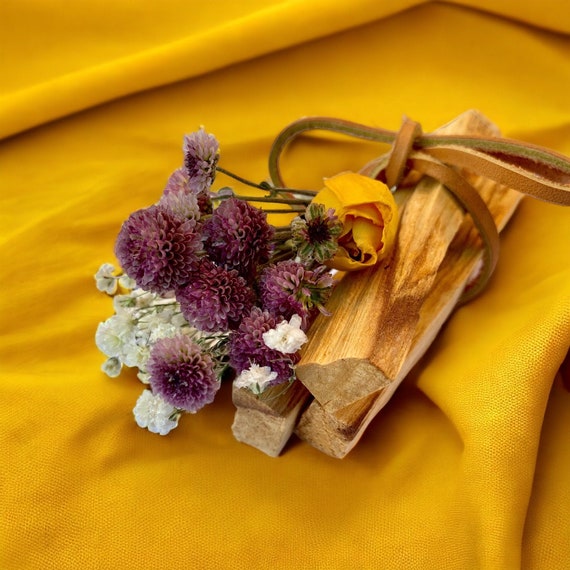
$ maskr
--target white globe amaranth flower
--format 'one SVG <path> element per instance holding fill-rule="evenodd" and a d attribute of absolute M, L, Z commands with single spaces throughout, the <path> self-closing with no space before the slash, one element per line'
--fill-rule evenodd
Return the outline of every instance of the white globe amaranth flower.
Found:
<path fill-rule="evenodd" d="M 105 361 L 101 367 L 101 370 L 108 376 L 112 378 L 116 378 L 120 375 L 123 365 L 119 358 L 115 357 L 110 357 Z"/>
<path fill-rule="evenodd" d="M 109 357 L 116 357 L 124 361 L 123 357 L 125 346 L 134 338 L 134 324 L 130 318 L 126 315 L 114 315 L 105 321 L 99 324 L 95 336 L 96 345 L 101 352 Z"/>
<path fill-rule="evenodd" d="M 135 367 L 139 369 L 145 369 L 148 361 L 153 344 L 158 340 L 163 338 L 176 336 L 180 332 L 178 328 L 166 322 L 158 314 L 151 314 L 145 316 L 136 322 L 133 337 L 123 344 L 122 356 L 123 362 L 130 367 Z"/>
<path fill-rule="evenodd" d="M 125 344 L 123 348 L 122 357 L 124 364 L 129 367 L 135 367 L 139 369 L 144 369 L 150 356 L 150 344 L 139 342 L 139 339 L 135 338 L 130 342 Z"/>
<path fill-rule="evenodd" d="M 234 381 L 234 385 L 239 388 L 247 388 L 255 394 L 261 394 L 273 380 L 277 379 L 277 373 L 271 370 L 270 366 L 264 366 L 262 367 L 256 364 L 251 364 L 250 368 L 241 372 Z"/>
<path fill-rule="evenodd" d="M 162 435 L 166 435 L 173 429 L 177 428 L 180 414 L 174 407 L 164 401 L 160 395 L 154 394 L 149 390 L 145 389 L 139 397 L 133 411 L 136 423 L 139 427 L 148 429 L 150 432 Z"/>
<path fill-rule="evenodd" d="M 305 333 L 301 328 L 302 318 L 296 314 L 291 317 L 289 321 L 285 320 L 279 323 L 276 327 L 265 332 L 262 336 L 264 342 L 267 347 L 276 350 L 285 354 L 289 354 L 297 352 L 308 339 Z"/>
<path fill-rule="evenodd" d="M 96 286 L 99 291 L 112 295 L 117 291 L 118 285 L 118 278 L 114 275 L 115 267 L 109 263 L 103 263 L 94 276 L 96 281 Z"/>
<path fill-rule="evenodd" d="M 157 323 L 156 327 L 151 328 L 149 332 L 149 342 L 153 343 L 162 338 L 171 337 L 175 336 L 180 333 L 180 329 L 172 324 L 166 323 Z"/>

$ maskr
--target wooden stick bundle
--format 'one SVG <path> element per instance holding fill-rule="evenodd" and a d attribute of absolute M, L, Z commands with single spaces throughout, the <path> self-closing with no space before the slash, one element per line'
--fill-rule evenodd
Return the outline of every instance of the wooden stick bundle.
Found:
<path fill-rule="evenodd" d="M 233 428 L 237 438 L 271 455 L 279 455 L 298 420 L 295 431 L 300 438 L 333 457 L 344 457 L 357 443 L 372 420 L 387 402 L 403 379 L 425 352 L 452 311 L 481 260 L 482 252 L 481 242 L 470 216 L 464 213 L 444 187 L 432 179 L 424 178 L 418 183 L 405 205 L 393 258 L 387 264 L 344 276 L 327 305 L 332 317 L 319 316 L 309 330 L 309 339 L 297 369 L 298 382 L 293 384 L 292 391 L 263 402 L 257 397 L 234 389 L 234 400 L 237 410 Z M 488 206 L 499 230 L 504 227 L 522 197 L 519 193 L 468 173 L 463 173 L 478 191 Z M 437 131 L 443 134 L 466 134 L 497 135 L 496 128 L 477 112 L 469 111 Z M 297 419 L 312 396 L 312 402 Z"/>

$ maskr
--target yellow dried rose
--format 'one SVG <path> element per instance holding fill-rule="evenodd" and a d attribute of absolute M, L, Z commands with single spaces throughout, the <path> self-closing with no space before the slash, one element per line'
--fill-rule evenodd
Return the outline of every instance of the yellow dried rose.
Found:
<path fill-rule="evenodd" d="M 343 224 L 343 231 L 338 239 L 339 247 L 333 259 L 326 263 L 331 267 L 343 271 L 354 271 L 373 266 L 390 253 L 395 240 L 399 218 L 397 205 L 388 187 L 382 182 L 356 173 L 346 172 L 325 180 L 325 186 L 316 196 L 313 201 L 334 209 L 336 215 Z"/>

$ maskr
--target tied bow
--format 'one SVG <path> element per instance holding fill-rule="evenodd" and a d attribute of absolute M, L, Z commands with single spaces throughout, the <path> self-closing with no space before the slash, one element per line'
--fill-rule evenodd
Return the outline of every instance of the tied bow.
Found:
<path fill-rule="evenodd" d="M 372 141 L 392 144 L 392 149 L 388 153 L 372 161 L 362 169 L 360 173 L 385 181 L 394 192 L 409 174 L 416 173 L 434 178 L 446 187 L 460 204 L 471 216 L 482 239 L 485 253 L 483 267 L 475 283 L 463 297 L 462 303 L 472 299 L 483 289 L 494 270 L 499 257 L 499 234 L 494 221 L 484 201 L 466 178 L 461 174 L 460 169 L 490 179 L 507 187 L 541 200 L 560 205 L 570 205 L 570 159 L 561 154 L 532 144 L 499 137 L 485 137 L 469 135 L 453 135 L 423 134 L 420 124 L 405 117 L 399 132 L 373 127 L 338 119 L 322 117 L 308 117 L 297 120 L 282 130 L 273 143 L 269 158 L 269 174 L 274 185 L 284 187 L 279 167 L 279 159 L 285 147 L 297 137 L 307 131 L 324 130 Z"/>

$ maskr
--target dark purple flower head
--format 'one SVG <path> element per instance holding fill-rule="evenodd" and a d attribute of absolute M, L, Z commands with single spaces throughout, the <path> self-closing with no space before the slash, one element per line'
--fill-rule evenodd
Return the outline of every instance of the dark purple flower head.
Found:
<path fill-rule="evenodd" d="M 198 260 L 197 253 L 202 247 L 201 236 L 194 220 L 184 219 L 158 206 L 153 206 L 134 212 L 123 224 L 115 245 L 115 253 L 122 267 L 129 277 L 135 280 L 138 287 L 157 293 L 164 293 L 181 287 L 186 283 Z"/>
<path fill-rule="evenodd" d="M 218 264 L 230 269 L 235 269 L 250 282 L 254 278 L 259 264 L 267 263 L 270 257 L 272 246 L 271 239 L 275 230 L 267 223 L 266 213 L 244 201 L 236 198 L 228 198 L 221 203 L 204 225 L 205 248 L 210 258 Z"/>
<path fill-rule="evenodd" d="M 176 291 L 176 297 L 180 304 L 182 312 L 188 322 L 200 330 L 211 332 L 224 332 L 237 327 L 244 315 L 249 314 L 254 302 L 254 295 L 253 291 L 236 271 L 227 269 L 217 266 L 207 258 L 202 258 L 196 270 L 191 276 L 185 287 Z"/>
<path fill-rule="evenodd" d="M 319 310 L 325 312 L 324 305 L 328 299 L 332 290 L 333 280 L 326 267 L 320 266 L 311 270 L 306 268 L 303 264 L 293 261 L 283 261 L 263 269 L 259 282 L 259 292 L 262 306 L 264 310 L 288 320 L 295 314 L 301 315 L 304 331 L 308 328 L 309 323 Z"/>
<path fill-rule="evenodd" d="M 269 385 L 276 385 L 290 380 L 293 375 L 294 365 L 299 361 L 300 357 L 298 353 L 290 354 L 284 354 L 276 350 L 267 347 L 263 339 L 263 333 L 275 328 L 282 320 L 255 306 L 249 315 L 243 319 L 238 329 L 231 333 L 229 350 L 230 364 L 236 371 L 238 375 L 245 370 L 249 369 L 253 363 L 263 367 L 268 366 L 277 374 L 277 378 Z"/>
<path fill-rule="evenodd" d="M 213 361 L 209 355 L 202 352 L 200 348 L 195 342 L 185 335 L 179 335 L 175 337 L 160 339 L 153 345 L 147 368 L 150 375 L 150 383 L 154 393 L 159 394 L 166 402 L 175 407 L 193 413 L 197 411 L 214 400 L 216 394 L 220 387 L 220 381 L 216 375 Z"/>
<path fill-rule="evenodd" d="M 216 167 L 219 156 L 219 143 L 213 135 L 207 133 L 202 126 L 198 131 L 184 137 L 184 161 L 189 187 L 196 193 L 208 191 L 216 175 Z"/>

